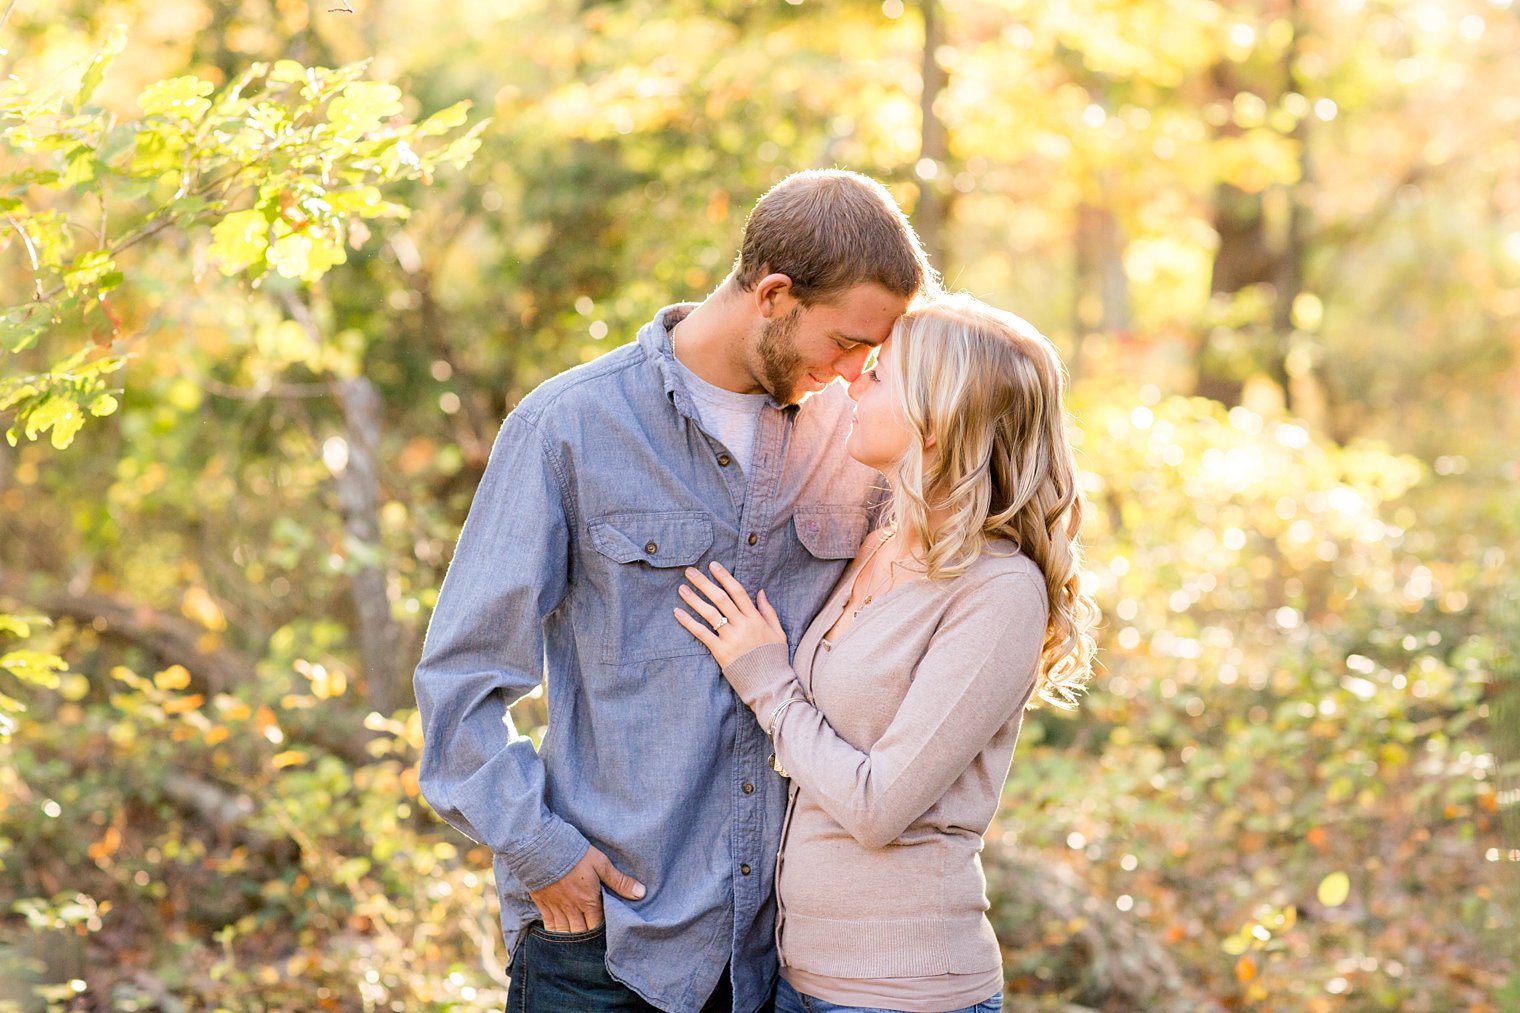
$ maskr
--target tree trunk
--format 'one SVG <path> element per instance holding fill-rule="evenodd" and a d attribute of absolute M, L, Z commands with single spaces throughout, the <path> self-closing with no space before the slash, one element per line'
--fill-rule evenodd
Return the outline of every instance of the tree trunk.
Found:
<path fill-rule="evenodd" d="M 1113 334 L 1127 332 L 1131 326 L 1127 276 L 1123 260 L 1125 244 L 1122 230 L 1114 213 L 1107 207 L 1085 201 L 1077 207 L 1075 282 L 1073 296 L 1073 323 L 1074 347 L 1071 366 L 1072 377 L 1077 376 L 1081 361 L 1081 343 L 1087 334 L 1098 332 Z"/>
<path fill-rule="evenodd" d="M 1299 181 L 1287 189 L 1288 217 L 1284 247 L 1277 258 L 1273 281 L 1275 289 L 1273 328 L 1275 339 L 1268 365 L 1269 373 L 1282 389 L 1285 407 L 1291 414 L 1295 408 L 1293 385 L 1288 366 L 1294 329 L 1293 308 L 1304 289 L 1304 266 L 1306 237 L 1309 227 L 1309 212 L 1304 202 L 1304 193 L 1309 184 L 1312 169 L 1304 117 L 1294 124 L 1292 136 L 1298 143 Z M 1295 33 L 1283 54 L 1285 92 L 1302 93 L 1296 67 L 1302 35 L 1300 0 L 1290 0 L 1290 15 Z"/>
<path fill-rule="evenodd" d="M 1288 366 L 1293 330 L 1292 312 L 1296 300 L 1303 291 L 1309 214 L 1302 197 L 1311 171 L 1304 119 L 1297 121 L 1292 135 L 1299 143 L 1300 180 L 1284 188 L 1286 198 L 1278 243 L 1271 241 L 1267 208 L 1261 193 L 1248 193 L 1229 184 L 1220 184 L 1215 191 L 1214 227 L 1219 238 L 1211 281 L 1211 295 L 1232 296 L 1255 284 L 1271 284 L 1271 316 L 1257 325 L 1237 328 L 1227 336 L 1232 347 L 1222 347 L 1210 333 L 1200 340 L 1195 361 L 1197 371 L 1195 393 L 1228 404 L 1238 404 L 1246 378 L 1252 370 L 1263 371 L 1281 388 L 1286 408 L 1293 409 L 1293 391 Z M 1300 3 L 1293 0 L 1288 4 L 1295 33 L 1284 54 L 1281 93 L 1300 92 L 1296 66 L 1302 34 Z M 1212 74 L 1218 101 L 1231 104 L 1239 87 L 1230 69 L 1217 65 Z M 1219 129 L 1223 136 L 1238 134 L 1240 129 L 1228 123 Z"/>
<path fill-rule="evenodd" d="M 933 163 L 933 170 L 927 173 L 920 171 L 918 175 L 919 195 L 913 218 L 915 227 L 932 264 L 943 274 L 948 273 L 945 261 L 944 230 L 949 217 L 953 189 L 950 178 L 947 130 L 933 107 L 948 84 L 947 73 L 936 57 L 936 51 L 943 43 L 943 26 L 937 0 L 921 0 L 924 34 L 922 66 L 920 163 Z"/>
<path fill-rule="evenodd" d="M 380 536 L 379 515 L 382 498 L 379 476 L 378 451 L 380 443 L 382 402 L 372 383 L 363 376 L 348 378 L 332 377 L 328 382 L 343 415 L 346 450 L 343 462 L 334 466 L 348 553 L 357 559 L 348 584 L 357 622 L 356 635 L 369 708 L 387 716 L 409 702 L 408 658 L 402 648 L 404 639 L 391 611 L 389 576 Z M 309 305 L 288 294 L 283 305 L 316 343 L 323 338 Z"/>
<path fill-rule="evenodd" d="M 377 455 L 380 432 L 381 401 L 370 380 L 360 377 L 333 380 L 333 388 L 344 416 L 347 462 L 335 472 L 348 550 L 359 555 L 359 563 L 350 579 L 350 591 L 357 618 L 357 638 L 366 687 L 366 698 L 370 708 L 387 716 L 406 704 L 406 658 L 402 657 L 400 630 L 392 617 L 387 568 L 383 564 L 379 518 L 381 499 Z"/>
<path fill-rule="evenodd" d="M 1211 296 L 1232 296 L 1249 286 L 1268 280 L 1272 270 L 1272 258 L 1266 242 L 1265 215 L 1259 195 L 1247 193 L 1229 184 L 1220 184 L 1215 191 L 1213 225 L 1219 240 L 1213 263 L 1210 288 Z M 1232 406 L 1239 403 L 1245 378 L 1230 360 L 1229 352 L 1215 343 L 1213 334 L 1206 333 L 1200 339 L 1195 358 L 1196 376 L 1194 394 Z"/>

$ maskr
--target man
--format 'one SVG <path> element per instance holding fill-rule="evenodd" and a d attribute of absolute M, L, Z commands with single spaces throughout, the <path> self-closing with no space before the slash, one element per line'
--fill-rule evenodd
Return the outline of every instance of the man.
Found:
<path fill-rule="evenodd" d="M 442 588 L 414 681 L 426 739 L 419 776 L 424 796 L 450 824 L 491 848 L 511 969 L 510 1009 L 548 1012 L 601 1010 L 750 1013 L 768 1004 L 776 977 L 772 881 L 785 800 L 785 785 L 769 766 L 770 741 L 721 677 L 707 650 L 673 618 L 685 568 L 721 560 L 746 587 L 765 588 L 794 644 L 866 533 L 878 477 L 842 452 L 852 407 L 836 378 L 853 381 L 916 293 L 935 282 L 915 234 L 884 187 L 854 172 L 812 171 L 791 175 L 762 197 L 750 215 L 734 270 L 701 304 L 667 306 L 627 345 L 544 383 L 511 412 L 502 427 Z M 549 725 L 540 750 L 515 730 L 505 708 L 547 679 Z"/>

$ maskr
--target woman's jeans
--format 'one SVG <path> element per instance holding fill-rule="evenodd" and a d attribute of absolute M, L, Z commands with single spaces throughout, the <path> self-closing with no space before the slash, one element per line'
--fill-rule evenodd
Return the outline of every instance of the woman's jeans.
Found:
<path fill-rule="evenodd" d="M 509 969 L 510 981 L 506 1013 L 659 1013 L 658 1009 L 612 977 L 606 969 L 606 943 L 605 924 L 578 934 L 548 932 L 541 922 L 534 922 L 525 932 L 513 954 Z M 704 1006 L 702 1011 L 730 1011 L 732 1004 L 727 970 L 723 972 L 716 990 Z"/>
<path fill-rule="evenodd" d="M 875 1007 L 842 1006 L 797 992 L 782 977 L 778 982 L 774 1008 L 776 1013 L 901 1013 L 896 1011 Z M 1002 996 L 1001 992 L 980 1003 L 954 1011 L 954 1013 L 995 1013 L 1002 1009 Z"/>

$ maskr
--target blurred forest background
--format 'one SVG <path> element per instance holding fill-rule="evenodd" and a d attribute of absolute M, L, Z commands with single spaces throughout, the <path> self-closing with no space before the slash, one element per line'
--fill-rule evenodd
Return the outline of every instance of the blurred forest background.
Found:
<path fill-rule="evenodd" d="M 0 429 L 0 864 L 0 1010 L 491 1010 L 503 1006 L 506 979 L 486 854 L 436 820 L 417 794 L 418 729 L 409 680 L 436 591 L 501 417 L 540 380 L 624 342 L 664 302 L 703 297 L 727 272 L 747 207 L 789 170 L 838 164 L 882 178 L 910 212 L 949 283 L 1024 315 L 1060 343 L 1071 367 L 1090 511 L 1090 580 L 1105 614 L 1102 674 L 1078 713 L 1032 713 L 985 854 L 1013 1010 L 1520 1010 L 1520 359 L 1520 12 L 1511 0 L 718 0 L 458 0 L 0 0 Z"/>

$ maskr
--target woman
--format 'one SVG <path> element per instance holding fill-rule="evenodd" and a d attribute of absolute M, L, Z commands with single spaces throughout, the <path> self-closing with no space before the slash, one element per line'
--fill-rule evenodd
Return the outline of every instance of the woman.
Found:
<path fill-rule="evenodd" d="M 965 296 L 945 296 L 902 316 L 876 362 L 849 387 L 857 409 L 846 452 L 887 476 L 892 494 L 884 527 L 870 534 L 788 663 L 786 635 L 762 589 L 756 601 L 719 563 L 709 577 L 691 568 L 677 620 L 713 652 L 730 684 L 773 738 L 773 763 L 792 779 L 777 868 L 777 940 L 782 976 L 775 1005 L 779 1013 L 852 1010 L 940 1013 L 1001 1008 L 1002 972 L 979 856 L 983 835 L 996 811 L 1025 709 L 1034 695 L 1070 707 L 1090 671 L 1096 611 L 1079 582 L 1081 504 L 1062 402 L 1065 375 L 1053 345 L 1023 321 Z"/>

